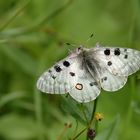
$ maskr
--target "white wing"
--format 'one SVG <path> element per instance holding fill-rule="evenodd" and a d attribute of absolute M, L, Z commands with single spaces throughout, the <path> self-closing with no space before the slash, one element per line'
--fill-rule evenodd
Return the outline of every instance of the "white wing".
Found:
<path fill-rule="evenodd" d="M 95 99 L 96 99 L 96 98 L 100 93 L 100 86 L 98 82 L 94 80 L 94 79 L 86 69 L 83 68 L 85 68 L 84 66 L 81 70 L 80 68 L 81 68 L 80 62 L 78 63 L 73 64 L 73 67 L 75 67 L 75 72 L 77 75 L 76 74 L 74 78 L 75 79 L 71 78 L 71 82 L 73 83 L 73 87 L 69 92 L 69 93 L 73 98 L 79 102 L 89 102 Z"/>
<path fill-rule="evenodd" d="M 121 76 L 116 76 L 112 74 L 106 69 L 102 69 L 101 73 L 100 74 L 100 83 L 102 88 L 107 91 L 116 91 L 120 89 L 126 84 L 127 80 L 127 76 L 123 76 L 119 77 Z"/>
<path fill-rule="evenodd" d="M 47 71 L 41 75 L 37 82 L 37 88 L 43 92 L 47 93 L 58 94 L 63 94 L 69 92 L 70 90 L 73 86 L 71 83 L 70 79 L 72 74 L 73 73 L 69 73 L 71 72 L 72 64 L 75 63 L 76 58 L 74 57 L 67 57 L 67 58 L 59 62 L 55 65 L 52 67 Z"/>
<path fill-rule="evenodd" d="M 42 75 L 37 82 L 37 88 L 43 92 L 49 93 L 60 94 L 66 93 L 69 92 L 69 93 L 73 98 L 79 102 L 88 102 L 95 99 L 99 94 L 100 92 L 100 87 L 98 84 L 91 76 L 86 70 L 82 63 L 82 58 L 81 58 L 78 56 L 72 55 L 63 60 L 59 62 L 55 65 L 49 70 Z"/>
<path fill-rule="evenodd" d="M 134 73 L 140 69 L 140 51 L 134 50 L 135 49 L 121 48 L 115 48 L 97 47 L 99 48 L 95 47 L 97 48 L 92 49 L 94 54 L 94 57 L 99 64 L 103 67 L 105 67 L 114 75 L 122 76 L 126 76 L 130 75 Z"/>

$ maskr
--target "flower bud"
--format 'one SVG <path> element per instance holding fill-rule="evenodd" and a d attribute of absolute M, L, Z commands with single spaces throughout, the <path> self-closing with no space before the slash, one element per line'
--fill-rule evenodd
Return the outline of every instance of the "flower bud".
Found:
<path fill-rule="evenodd" d="M 90 128 L 91 129 L 88 129 L 87 135 L 90 140 L 93 140 L 95 138 L 96 134 L 95 130 Z"/>

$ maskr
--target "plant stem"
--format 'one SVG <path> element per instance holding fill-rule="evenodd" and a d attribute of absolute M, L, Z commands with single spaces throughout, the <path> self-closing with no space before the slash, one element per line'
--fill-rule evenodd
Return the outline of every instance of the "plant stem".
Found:
<path fill-rule="evenodd" d="M 87 131 L 88 130 L 91 128 L 91 127 L 93 123 L 94 119 L 95 111 L 96 111 L 98 98 L 96 98 L 94 102 L 93 109 L 90 121 L 88 127 Z M 88 140 L 88 134 L 86 137 L 86 140 Z"/>
<path fill-rule="evenodd" d="M 84 132 L 85 132 L 86 129 L 87 131 L 87 127 L 85 128 L 81 131 L 73 138 L 70 140 L 75 140 Z"/>
<path fill-rule="evenodd" d="M 93 122 L 95 113 L 97 106 L 98 98 L 96 98 L 94 102 L 94 104 L 92 114 L 89 124 L 89 128 L 90 128 Z"/>

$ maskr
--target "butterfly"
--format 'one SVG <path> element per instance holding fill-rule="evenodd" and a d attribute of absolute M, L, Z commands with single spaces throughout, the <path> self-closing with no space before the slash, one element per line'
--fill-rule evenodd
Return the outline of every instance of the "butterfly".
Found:
<path fill-rule="evenodd" d="M 84 103 L 89 102 L 96 99 L 97 95 L 98 97 L 102 88 L 106 91 L 116 91 L 120 89 L 126 84 L 128 76 L 134 73 L 140 69 L 140 51 L 128 48 L 110 47 L 103 47 L 98 44 L 93 48 L 85 48 L 81 46 L 72 51 L 67 57 L 57 63 L 48 70 L 41 75 L 37 82 L 37 88 L 43 92 L 47 93 L 56 94 L 62 94 L 69 93 L 72 98 L 81 103 Z"/>

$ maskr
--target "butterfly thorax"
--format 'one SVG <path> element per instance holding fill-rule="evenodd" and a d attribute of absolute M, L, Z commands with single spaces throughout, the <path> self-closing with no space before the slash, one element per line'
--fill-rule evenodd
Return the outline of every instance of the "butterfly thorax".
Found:
<path fill-rule="evenodd" d="M 99 64 L 95 58 L 94 57 L 94 52 L 95 54 L 94 50 L 89 49 L 85 48 L 83 48 L 83 50 L 80 54 L 83 60 L 83 65 L 85 66 L 87 70 L 91 75 L 93 77 L 96 79 L 98 79 L 100 76 L 100 69 L 101 69 Z"/>

